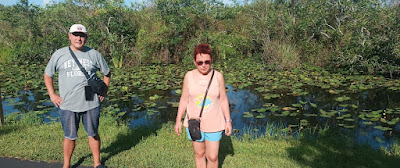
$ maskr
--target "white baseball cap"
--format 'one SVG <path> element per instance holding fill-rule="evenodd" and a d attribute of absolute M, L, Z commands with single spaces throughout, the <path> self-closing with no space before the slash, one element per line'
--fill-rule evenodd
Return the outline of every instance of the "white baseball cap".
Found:
<path fill-rule="evenodd" d="M 81 32 L 87 34 L 87 30 L 86 30 L 85 26 L 84 26 L 81 24 L 75 24 L 71 26 L 69 31 L 70 33 L 77 32 Z"/>

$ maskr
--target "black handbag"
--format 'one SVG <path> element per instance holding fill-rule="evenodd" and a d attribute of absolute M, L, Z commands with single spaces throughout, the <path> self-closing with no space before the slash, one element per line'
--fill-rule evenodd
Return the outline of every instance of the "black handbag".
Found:
<path fill-rule="evenodd" d="M 198 119 L 189 119 L 188 122 L 188 127 L 189 131 L 192 141 L 199 140 L 202 138 L 200 128 L 201 118 L 205 103 L 207 95 L 210 85 L 211 85 L 214 74 L 214 70 L 213 69 L 212 75 L 207 88 L 202 105 L 201 112 L 200 110 L 200 115 Z"/>
<path fill-rule="evenodd" d="M 199 140 L 202 138 L 200 128 L 200 119 L 190 119 L 188 122 L 189 128 L 188 126 L 189 131 L 192 141 Z"/>
<path fill-rule="evenodd" d="M 93 92 L 99 94 L 97 95 L 105 96 L 107 95 L 107 91 L 108 87 L 100 78 L 95 75 L 93 75 L 90 77 L 86 70 L 84 68 L 80 63 L 77 58 L 69 46 L 69 50 L 76 63 L 79 67 L 83 74 L 84 74 L 88 81 L 88 85 L 89 85 L 92 91 Z M 87 94 L 86 97 L 88 97 Z"/>

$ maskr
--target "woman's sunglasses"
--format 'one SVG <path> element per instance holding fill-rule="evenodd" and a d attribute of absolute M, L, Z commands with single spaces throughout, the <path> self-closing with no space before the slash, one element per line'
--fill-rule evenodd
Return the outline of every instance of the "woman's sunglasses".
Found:
<path fill-rule="evenodd" d="M 198 61 L 200 62 L 196 62 L 198 66 L 202 65 L 203 64 L 203 61 Z M 204 61 L 204 62 L 206 65 L 210 65 L 211 63 L 211 61 Z"/>

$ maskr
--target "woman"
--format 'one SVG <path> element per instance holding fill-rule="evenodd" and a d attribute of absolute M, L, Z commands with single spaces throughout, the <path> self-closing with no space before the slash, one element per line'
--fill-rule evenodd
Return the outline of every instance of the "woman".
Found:
<path fill-rule="evenodd" d="M 219 142 L 222 136 L 223 131 L 225 130 L 225 135 L 230 136 L 232 131 L 232 128 L 228 101 L 225 89 L 224 76 L 219 72 L 211 69 L 212 57 L 212 52 L 210 46 L 204 43 L 196 46 L 193 53 L 193 61 L 196 66 L 196 69 L 190 71 L 185 74 L 183 85 L 182 93 L 179 104 L 175 127 L 175 132 L 179 137 L 182 130 L 182 122 L 181 120 L 186 110 L 187 114 L 184 120 L 184 125 L 188 134 L 188 139 L 192 140 L 187 127 L 189 118 L 198 118 L 202 107 L 202 104 L 207 87 L 214 71 L 214 75 L 207 96 L 203 110 L 200 129 L 202 134 L 202 139 L 198 140 L 192 142 L 195 156 L 195 163 L 197 168 L 201 168 L 206 167 L 210 168 L 214 167 L 218 168 L 218 160 Z"/>

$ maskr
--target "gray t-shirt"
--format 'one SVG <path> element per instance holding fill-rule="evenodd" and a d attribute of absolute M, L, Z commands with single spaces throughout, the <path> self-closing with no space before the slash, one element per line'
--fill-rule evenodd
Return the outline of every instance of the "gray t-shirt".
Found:
<path fill-rule="evenodd" d="M 46 67 L 45 72 L 48 76 L 53 77 L 58 70 L 59 91 L 60 95 L 63 100 L 63 102 L 60 107 L 61 109 L 65 110 L 69 110 L 75 112 L 84 112 L 91 109 L 98 107 L 100 104 L 97 94 L 92 101 L 87 101 L 85 97 L 85 91 L 84 87 L 87 86 L 87 79 L 81 71 L 73 58 L 70 53 L 68 47 L 65 47 L 58 50 L 53 54 Z M 105 60 L 103 56 L 97 51 L 88 47 L 84 47 L 83 51 L 73 51 L 79 61 L 86 70 L 90 76 L 95 75 L 98 69 L 103 75 L 107 75 L 110 71 L 110 69 Z"/>

